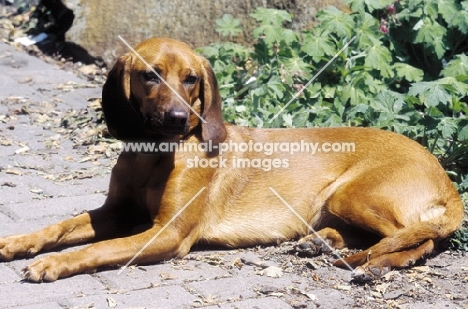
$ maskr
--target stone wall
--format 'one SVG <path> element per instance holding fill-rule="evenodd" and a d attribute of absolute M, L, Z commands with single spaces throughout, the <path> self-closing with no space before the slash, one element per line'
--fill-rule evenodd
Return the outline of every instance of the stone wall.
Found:
<path fill-rule="evenodd" d="M 295 0 L 291 1 L 269 0 L 221 0 L 217 1 L 195 0 L 147 0 L 135 1 L 113 0 L 63 0 L 65 4 L 74 11 L 75 19 L 72 28 L 68 31 L 66 36 L 67 40 L 78 44 L 88 50 L 91 55 L 102 57 L 109 66 L 115 61 L 116 57 L 128 51 L 127 47 L 117 38 L 119 34 L 132 46 L 147 38 L 155 36 L 166 36 L 182 40 L 194 47 L 203 46 L 221 40 L 215 29 L 215 20 L 221 18 L 223 14 L 230 14 L 243 21 L 244 34 L 235 39 L 241 42 L 250 43 L 249 35 L 255 23 L 248 15 L 258 7 L 285 9 L 294 15 L 291 27 L 296 30 L 309 28 L 313 26 L 316 12 L 321 8 L 331 5 L 344 9 L 345 7 L 340 0 Z"/>

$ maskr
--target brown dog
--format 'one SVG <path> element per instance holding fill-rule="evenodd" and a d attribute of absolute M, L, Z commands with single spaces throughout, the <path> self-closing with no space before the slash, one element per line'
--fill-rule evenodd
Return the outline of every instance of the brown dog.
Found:
<path fill-rule="evenodd" d="M 102 207 L 50 226 L 31 234 L 0 238 L 0 258 L 5 261 L 30 255 L 59 246 L 98 241 L 80 250 L 51 255 L 35 260 L 23 272 L 30 281 L 51 281 L 79 273 L 88 272 L 105 265 L 123 265 L 131 261 L 138 264 L 155 262 L 186 255 L 195 243 L 239 247 L 266 244 L 301 237 L 299 249 L 317 252 L 326 251 L 328 245 L 338 248 L 358 244 L 374 235 L 378 241 L 366 250 L 337 261 L 336 265 L 357 267 L 353 275 L 361 279 L 381 275 L 393 267 L 406 267 L 433 251 L 436 242 L 449 236 L 460 226 L 463 215 L 462 203 L 450 180 L 436 159 L 420 145 L 403 136 L 381 130 L 360 128 L 288 129 L 254 129 L 223 124 L 221 112 L 221 100 L 214 74 L 208 62 L 193 52 L 186 44 L 165 38 L 147 40 L 136 47 L 136 51 L 163 78 L 164 82 L 134 54 L 129 53 L 118 59 L 103 89 L 103 110 L 112 136 L 127 142 L 150 142 L 161 150 L 172 142 L 181 146 L 214 145 L 211 149 L 200 147 L 187 151 L 181 148 L 174 151 L 122 152 L 112 173 L 108 196 Z M 141 233 L 132 232 L 132 227 L 149 221 L 151 227 Z M 320 232 L 312 235 L 308 225 Z"/>

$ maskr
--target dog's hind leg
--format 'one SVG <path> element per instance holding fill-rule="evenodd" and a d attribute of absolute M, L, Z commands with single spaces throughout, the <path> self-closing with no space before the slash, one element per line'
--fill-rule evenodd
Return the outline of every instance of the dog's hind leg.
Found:
<path fill-rule="evenodd" d="M 435 246 L 434 240 L 430 239 L 415 248 L 399 252 L 387 253 L 373 259 L 371 250 L 367 251 L 369 259 L 369 261 L 362 265 L 355 268 L 352 275 L 353 279 L 357 281 L 369 281 L 373 279 L 378 278 L 387 273 L 390 269 L 395 268 L 408 267 L 414 265 L 415 262 L 428 255 L 434 250 Z M 337 266 L 341 266 L 342 261 L 338 261 L 334 264 Z"/>

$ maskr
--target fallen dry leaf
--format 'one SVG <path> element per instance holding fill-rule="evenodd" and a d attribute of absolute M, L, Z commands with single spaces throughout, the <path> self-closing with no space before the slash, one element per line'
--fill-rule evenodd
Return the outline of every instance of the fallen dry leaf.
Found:
<path fill-rule="evenodd" d="M 162 273 L 161 271 L 160 276 L 163 280 L 173 280 L 178 278 L 179 277 L 175 274 L 163 272 Z"/>
<path fill-rule="evenodd" d="M 0 145 L 5 146 L 9 146 L 13 145 L 13 141 L 11 139 L 1 138 L 0 139 Z"/>
<path fill-rule="evenodd" d="M 101 110 L 101 98 L 88 98 L 87 100 L 89 101 L 88 106 L 90 108 L 96 111 L 99 110 Z"/>
<path fill-rule="evenodd" d="M 95 177 L 95 174 L 93 173 L 84 173 L 83 174 L 79 174 L 79 175 L 75 177 L 78 179 L 86 179 Z"/>
<path fill-rule="evenodd" d="M 236 268 L 241 269 L 244 264 L 242 262 L 240 258 L 236 258 L 231 264 L 233 266 L 238 267 Z"/>
<path fill-rule="evenodd" d="M 281 268 L 274 266 L 270 266 L 261 271 L 260 270 L 260 275 L 275 278 L 279 278 L 283 276 L 283 271 Z"/>
<path fill-rule="evenodd" d="M 430 272 L 431 270 L 432 269 L 428 266 L 416 266 L 411 269 L 419 272 Z"/>
<path fill-rule="evenodd" d="M 5 171 L 5 173 L 10 174 L 17 175 L 21 176 L 22 174 L 23 173 L 19 170 L 12 168 L 7 168 Z"/>
<path fill-rule="evenodd" d="M 44 191 L 42 189 L 38 188 L 34 188 L 30 190 L 31 193 L 40 194 L 42 194 Z"/>
<path fill-rule="evenodd" d="M 318 297 L 314 294 L 308 293 L 304 294 L 310 299 L 314 301 L 317 301 L 318 299 Z"/>
<path fill-rule="evenodd" d="M 109 308 L 115 308 L 117 305 L 117 303 L 113 298 L 109 297 L 105 300 L 107 300 L 107 304 Z"/>
<path fill-rule="evenodd" d="M 351 286 L 347 285 L 338 285 L 334 287 L 338 290 L 349 291 L 351 290 Z"/>
<path fill-rule="evenodd" d="M 65 161 L 74 162 L 75 161 L 73 157 L 71 156 L 67 156 L 62 159 Z"/>
<path fill-rule="evenodd" d="M 30 150 L 30 148 L 26 146 L 25 146 L 21 148 L 20 148 L 15 151 L 15 154 L 21 154 L 26 152 Z"/>
<path fill-rule="evenodd" d="M 99 68 L 94 64 L 89 64 L 91 65 L 84 65 L 77 70 L 86 75 L 95 75 L 99 72 Z"/>

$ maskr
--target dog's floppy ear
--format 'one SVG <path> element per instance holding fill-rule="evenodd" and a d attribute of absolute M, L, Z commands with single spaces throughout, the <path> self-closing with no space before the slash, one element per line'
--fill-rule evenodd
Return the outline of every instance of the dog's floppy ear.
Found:
<path fill-rule="evenodd" d="M 114 66 L 108 74 L 107 80 L 103 86 L 102 97 L 102 106 L 104 115 L 108 129 L 111 135 L 120 140 L 128 140 L 135 139 L 141 136 L 143 125 L 142 117 L 138 114 L 140 113 L 132 107 L 131 102 L 130 75 L 132 67 L 132 60 L 133 58 L 131 54 L 126 54 L 118 59 Z"/>
<path fill-rule="evenodd" d="M 202 130 L 202 137 L 203 141 L 211 140 L 215 144 L 222 143 L 225 139 L 227 134 L 222 115 L 222 104 L 218 86 L 216 78 L 211 66 L 207 60 L 201 57 L 203 72 L 203 78 L 200 97 L 202 102 L 202 118 L 207 122 L 201 124 Z"/>

